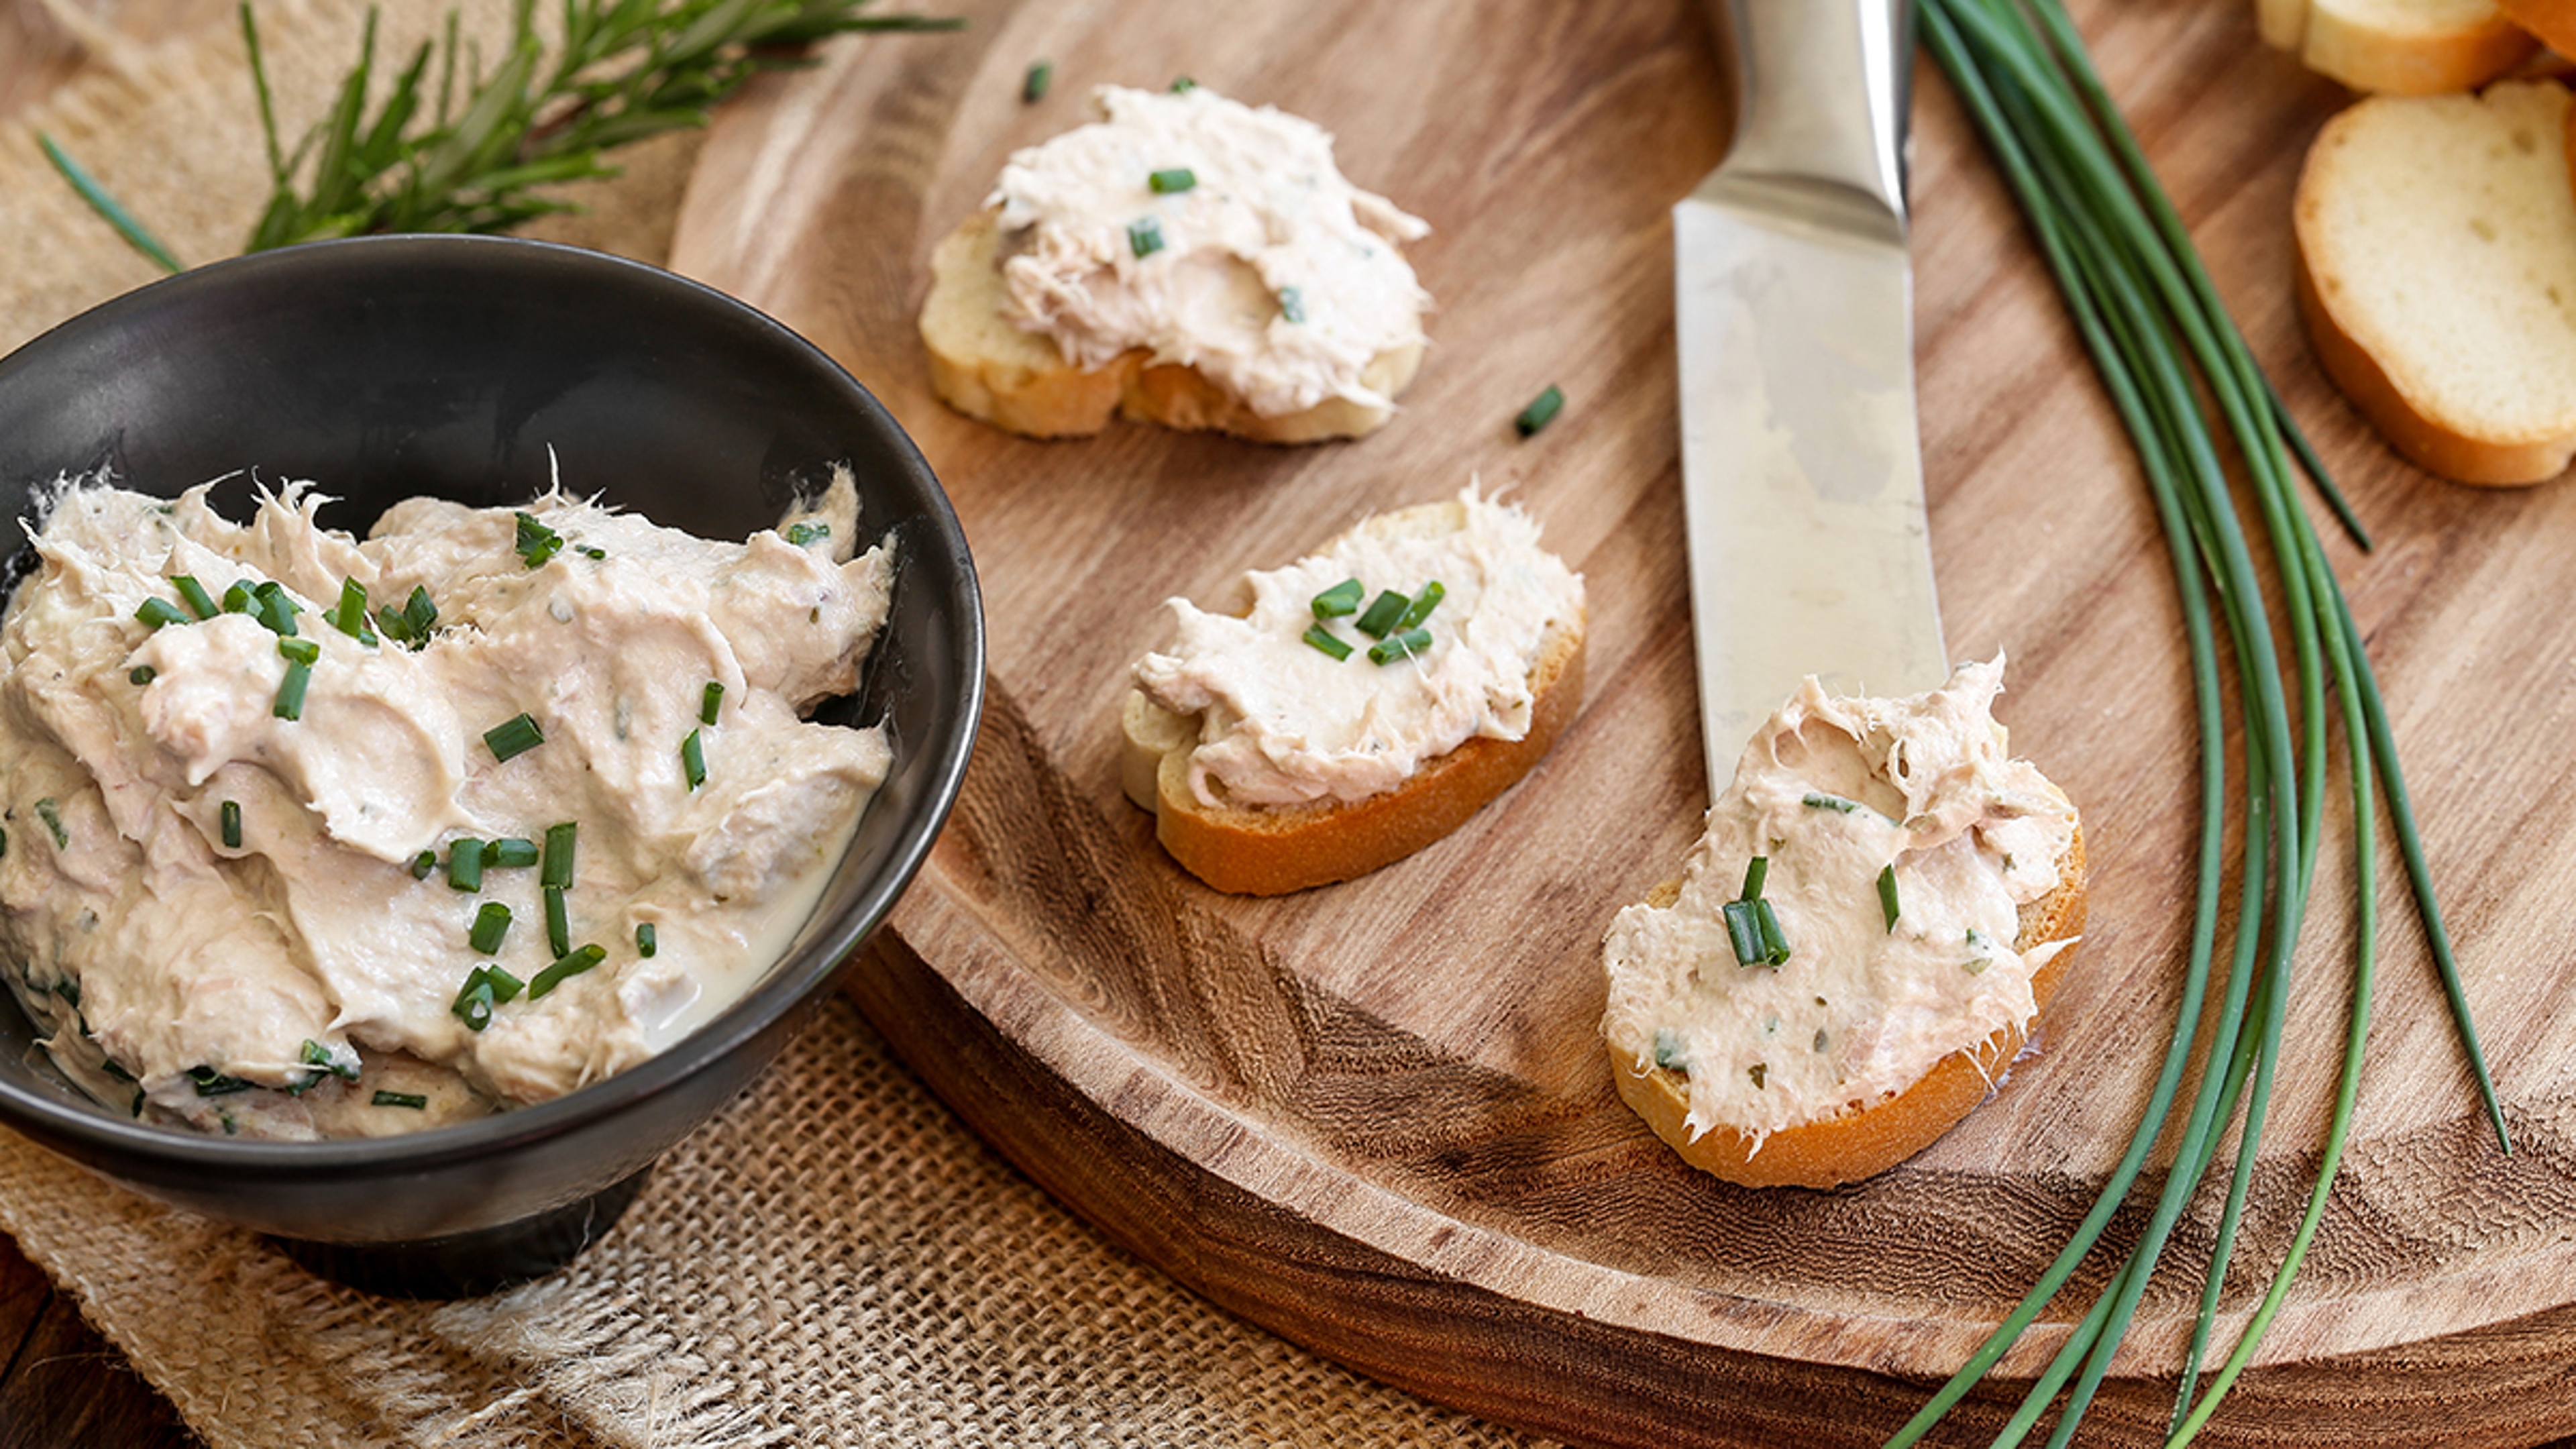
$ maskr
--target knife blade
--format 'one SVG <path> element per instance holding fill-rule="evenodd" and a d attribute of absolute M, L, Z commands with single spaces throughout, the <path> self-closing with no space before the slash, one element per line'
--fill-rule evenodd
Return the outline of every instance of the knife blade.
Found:
<path fill-rule="evenodd" d="M 1937 687 L 1949 674 L 1933 582 L 1915 406 L 1903 143 L 1910 89 L 1910 3 L 1899 0 L 1729 0 L 1718 37 L 1734 60 L 1739 117 L 1723 164 L 1673 209 L 1683 481 L 1704 743 L 1712 797 L 1723 788 L 1749 735 L 1812 673 L 1836 691 L 1900 695 Z"/>

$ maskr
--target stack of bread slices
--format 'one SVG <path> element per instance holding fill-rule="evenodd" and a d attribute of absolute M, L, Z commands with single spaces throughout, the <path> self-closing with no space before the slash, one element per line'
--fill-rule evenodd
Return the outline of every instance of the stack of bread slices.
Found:
<path fill-rule="evenodd" d="M 2312 142 L 2294 204 L 2300 310 L 2323 368 L 2395 449 L 2428 471 L 2462 482 L 2515 486 L 2558 477 L 2576 454 L 2576 185 L 2571 185 L 2570 96 L 2548 51 L 2576 54 L 2576 0 L 2257 0 L 2265 38 L 2346 84 L 2375 92 L 2332 118 Z"/>

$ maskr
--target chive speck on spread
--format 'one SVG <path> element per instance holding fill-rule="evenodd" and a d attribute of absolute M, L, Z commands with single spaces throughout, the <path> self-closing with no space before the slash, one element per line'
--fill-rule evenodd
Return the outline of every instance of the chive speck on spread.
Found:
<path fill-rule="evenodd" d="M 1149 191 L 1158 195 L 1177 194 L 1194 189 L 1196 185 L 1195 173 L 1190 168 L 1181 167 L 1155 170 L 1148 174 Z"/>
<path fill-rule="evenodd" d="M 514 514 L 516 525 L 514 546 L 528 569 L 538 568 L 555 556 L 565 545 L 562 536 L 531 514 L 522 511 Z"/>
<path fill-rule="evenodd" d="M 1318 622 L 1309 626 L 1302 637 L 1304 642 L 1338 661 L 1347 660 L 1353 651 L 1353 646 L 1330 632 L 1323 623 Z"/>
<path fill-rule="evenodd" d="M 1050 61 L 1040 60 L 1030 65 L 1024 76 L 1022 91 L 1022 102 L 1032 104 L 1042 99 L 1050 89 L 1052 77 L 1052 67 Z"/>
<path fill-rule="evenodd" d="M 58 849 L 67 849 L 69 842 L 68 832 L 62 820 L 57 801 L 52 797 L 45 797 L 35 801 L 34 811 L 48 830 Z"/>
<path fill-rule="evenodd" d="M 426 1095 L 379 1089 L 372 1093 L 371 1104 L 376 1107 L 399 1108 L 414 1110 L 426 1110 L 430 1102 Z"/>
<path fill-rule="evenodd" d="M 220 837 L 224 846 L 229 849 L 239 849 L 242 844 L 242 812 L 239 802 L 232 800 L 223 800 L 220 807 Z"/>
<path fill-rule="evenodd" d="M 655 923 L 643 922 L 636 925 L 635 936 L 636 947 L 640 957 L 651 958 L 657 954 L 658 942 Z"/>
<path fill-rule="evenodd" d="M 497 762 L 505 762 L 544 743 L 544 733 L 530 714 L 523 712 L 485 732 L 483 738 Z"/>
<path fill-rule="evenodd" d="M 1277 300 L 1282 319 L 1291 324 L 1301 324 L 1308 320 L 1302 290 L 1295 286 L 1286 286 L 1279 289 Z"/>
<path fill-rule="evenodd" d="M 702 724 L 713 725 L 717 723 L 720 706 L 725 692 L 722 682 L 708 681 L 702 693 L 700 719 Z"/>
<path fill-rule="evenodd" d="M 157 672 L 153 667 L 146 665 L 137 667 L 129 671 L 128 676 L 129 682 L 139 687 L 149 685 L 157 676 Z"/>
<path fill-rule="evenodd" d="M 1158 218 L 1149 215 L 1127 224 L 1126 232 L 1132 255 L 1140 260 L 1163 249 L 1165 244 Z"/>
<path fill-rule="evenodd" d="M 682 742 L 681 755 L 684 774 L 689 790 L 694 791 L 703 786 L 706 779 L 706 768 L 700 731 L 692 729 Z"/>

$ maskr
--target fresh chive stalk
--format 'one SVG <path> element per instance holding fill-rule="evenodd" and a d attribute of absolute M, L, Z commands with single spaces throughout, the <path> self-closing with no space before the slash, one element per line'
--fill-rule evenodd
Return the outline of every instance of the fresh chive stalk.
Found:
<path fill-rule="evenodd" d="M 2194 683 L 2202 781 L 2196 900 L 2173 1033 L 2135 1134 L 2083 1221 L 2019 1306 L 1889 1444 L 1916 1443 L 1998 1362 L 2094 1251 L 2161 1140 L 2173 1142 L 2171 1167 L 2097 1297 L 1992 1442 L 2017 1445 L 2053 1413 L 2052 1446 L 2072 1441 L 2172 1234 L 2230 1135 L 2239 1142 L 2167 1442 L 2189 1443 L 2251 1357 L 2314 1237 L 2349 1133 L 2367 1035 L 2376 924 L 2375 781 L 2388 800 L 2416 902 L 2467 1058 L 2504 1151 L 2512 1150 L 2462 994 L 2361 635 L 2296 496 L 2293 455 L 2360 544 L 2368 542 L 2226 314 L 2179 221 L 2056 0 L 1925 0 L 1921 33 L 2001 167 L 2141 461 L 2177 578 Z M 2357 932 L 2341 1070 L 2306 1212 L 2255 1311 L 2206 1390 L 2198 1383 L 2268 1114 L 2300 934 L 2323 830 L 2330 683 L 2343 729 L 2353 807 Z M 2205 1006 L 2217 958 L 2231 803 L 2243 808 L 2234 937 L 2218 1006 Z M 2223 623 L 2233 664 L 2246 769 L 2241 790 L 2231 790 L 2217 628 Z M 2208 413 L 2215 409 L 2233 446 L 2256 518 L 2248 528 Z M 2194 1068 L 2200 1080 L 2178 1134 L 2167 1122 Z M 2266 604 L 2255 541 L 2270 557 L 2277 607 Z"/>

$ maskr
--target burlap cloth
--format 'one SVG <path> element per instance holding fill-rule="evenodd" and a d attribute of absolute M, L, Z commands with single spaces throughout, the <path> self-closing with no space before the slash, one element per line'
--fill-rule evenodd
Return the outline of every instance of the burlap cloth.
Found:
<path fill-rule="evenodd" d="M 211 1446 L 249 1446 L 1255 1445 L 1520 1444 L 1528 1441 L 1365 1380 L 1216 1310 L 1095 1234 L 983 1146 L 897 1060 L 846 1000 L 840 1000 L 744 1098 L 669 1155 L 620 1226 L 565 1273 L 486 1300 L 440 1305 L 377 1300 L 312 1278 L 254 1236 L 126 1193 L 0 1131 L 0 1223 Z M 0 353 L 98 301 L 154 278 L 47 170 L 30 133 L 50 132 L 190 262 L 231 254 L 266 196 L 264 165 L 238 32 L 221 24 L 145 50 L 94 35 L 85 75 L 0 132 Z M 315 0 L 262 0 L 259 15 L 285 127 L 298 132 L 355 54 L 363 7 Z M 659 261 L 693 149 L 687 141 L 654 146 L 580 218 L 547 224 L 543 234 Z M 403 54 L 438 18 L 445 0 L 383 0 L 383 54 Z M 501 35 L 505 4 L 466 0 L 467 34 Z"/>

